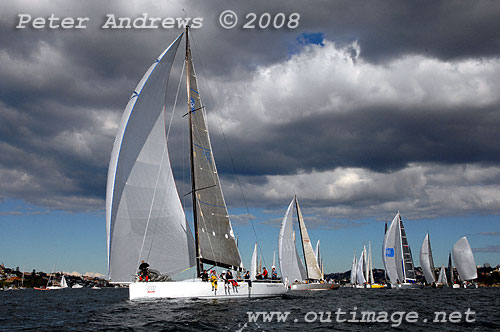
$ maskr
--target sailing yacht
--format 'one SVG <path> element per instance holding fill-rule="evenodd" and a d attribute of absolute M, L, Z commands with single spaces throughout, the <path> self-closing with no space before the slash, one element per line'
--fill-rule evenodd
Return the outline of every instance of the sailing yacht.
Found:
<path fill-rule="evenodd" d="M 61 279 L 58 285 L 57 284 L 55 285 L 53 284 L 49 286 L 51 279 L 51 277 L 50 276 L 46 287 L 34 287 L 35 290 L 58 290 L 66 288 L 68 288 L 68 285 L 64 275 L 62 275 Z"/>
<path fill-rule="evenodd" d="M 453 259 L 455 263 L 459 277 L 463 282 L 462 286 L 465 288 L 477 288 L 477 284 L 471 282 L 477 278 L 477 270 L 472 250 L 468 241 L 466 237 L 464 236 L 455 243 L 452 250 L 453 255 Z"/>
<path fill-rule="evenodd" d="M 448 287 L 448 282 L 446 274 L 446 270 L 444 265 L 442 265 L 440 269 L 439 275 L 436 283 L 435 284 L 436 287 L 439 288 L 444 287 Z"/>
<path fill-rule="evenodd" d="M 391 288 L 416 288 L 416 280 L 413 261 L 410 247 L 409 247 L 403 223 L 399 212 L 399 210 L 386 232 L 383 247 L 383 261 L 389 283 Z"/>
<path fill-rule="evenodd" d="M 356 270 L 356 283 L 355 288 L 366 288 L 366 284 L 367 282 L 366 277 L 364 273 L 364 270 L 366 265 L 365 261 L 366 253 L 366 247 L 364 246 L 363 250 L 357 263 Z"/>
<path fill-rule="evenodd" d="M 450 251 L 449 255 L 448 264 L 449 279 L 448 281 L 452 288 L 460 288 L 460 284 L 455 282 L 457 281 L 455 279 L 454 267 L 452 263 L 452 255 Z"/>
<path fill-rule="evenodd" d="M 357 266 L 356 251 L 354 251 L 353 259 L 352 264 L 350 275 L 350 283 L 353 288 L 357 287 L 356 286 L 357 276 L 356 277 L 357 270 Z"/>
<path fill-rule="evenodd" d="M 420 255 L 420 264 L 427 284 L 431 285 L 436 282 L 434 271 L 435 270 L 430 241 L 429 233 L 427 233 L 422 244 Z"/>
<path fill-rule="evenodd" d="M 207 127 L 206 111 L 201 99 L 189 41 L 189 28 L 185 29 L 152 64 L 142 78 L 133 92 L 124 111 L 113 147 L 109 166 L 106 196 L 106 212 L 108 263 L 108 278 L 114 283 L 129 283 L 129 296 L 131 300 L 149 298 L 231 298 L 277 296 L 287 292 L 284 283 L 269 282 L 255 283 L 239 282 L 236 291 L 228 293 L 215 291 L 210 283 L 200 280 L 204 269 L 218 267 L 239 272 L 244 270 L 221 187 Z M 177 191 L 169 158 L 168 147 L 169 127 L 166 115 L 166 91 L 172 65 L 183 34 L 186 40 L 185 59 L 186 83 L 188 111 L 185 115 L 189 125 L 191 186 L 194 238 Z M 156 278 L 148 282 L 138 282 L 137 270 L 142 259 L 160 273 Z M 196 274 L 194 278 L 182 281 L 164 281 L 170 276 L 186 270 L 196 265 Z M 177 99 L 177 95 L 174 101 L 174 109 Z"/>
<path fill-rule="evenodd" d="M 282 277 L 290 286 L 290 290 L 324 290 L 337 288 L 336 285 L 327 283 L 323 281 L 323 274 L 318 262 L 317 256 L 314 251 L 305 225 L 300 207 L 296 196 L 294 196 L 285 214 L 281 225 L 278 246 L 278 253 Z M 297 216 L 301 238 L 301 244 L 305 262 L 305 267 L 300 259 L 297 250 L 293 228 L 293 210 L 295 210 Z"/>

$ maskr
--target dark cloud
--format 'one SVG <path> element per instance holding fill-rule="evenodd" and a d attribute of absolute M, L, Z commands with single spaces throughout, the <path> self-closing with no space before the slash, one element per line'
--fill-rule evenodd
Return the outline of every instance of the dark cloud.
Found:
<path fill-rule="evenodd" d="M 414 198 L 423 192 L 414 164 L 436 165 L 438 176 L 447 173 L 440 167 L 470 164 L 498 168 L 500 152 L 498 128 L 500 121 L 499 103 L 496 99 L 498 64 L 494 61 L 499 53 L 500 4 L 487 1 L 335 1 L 298 2 L 238 1 L 229 4 L 223 1 L 165 2 L 146 2 L 130 6 L 118 1 L 74 3 L 47 0 L 30 5 L 7 2 L 0 21 L 0 198 L 20 198 L 40 206 L 77 211 L 103 208 L 107 167 L 117 124 L 130 93 L 153 60 L 181 30 L 104 30 L 100 28 L 107 13 L 135 17 L 145 12 L 158 17 L 183 17 L 183 7 L 190 17 L 204 17 L 203 28 L 192 33 L 195 59 L 208 111 L 218 111 L 219 119 L 209 114 L 215 153 L 227 192 L 239 195 L 238 179 L 248 193 L 248 204 L 273 208 L 284 203 L 280 193 L 266 197 L 259 189 L 282 184 L 276 177 L 320 173 L 338 180 L 349 175 L 342 172 L 329 174 L 337 169 L 356 168 L 356 175 L 374 179 L 390 174 L 409 185 L 405 198 Z M 395 191 L 376 188 L 360 188 L 349 182 L 343 196 L 317 199 L 311 191 L 304 200 L 312 207 L 323 208 L 335 201 L 336 213 L 347 213 L 347 208 L 389 204 L 381 209 L 390 210 L 398 199 Z M 233 9 L 243 20 L 246 13 L 301 13 L 298 29 L 224 30 L 217 25 L 218 16 L 224 9 Z M 92 19 L 85 30 L 14 29 L 19 13 L 29 13 L 34 16 L 87 16 Z M 183 168 L 187 161 L 185 145 L 185 120 L 175 115 L 170 144 L 175 174 L 180 180 L 179 193 L 187 193 L 189 175 Z M 430 70 L 416 83 L 409 79 L 420 72 L 407 69 L 431 61 Z M 307 191 L 308 184 L 288 179 L 287 196 L 300 189 Z M 435 195 L 427 192 L 413 208 L 423 209 Z M 472 59 L 473 63 L 461 63 L 466 69 L 446 68 L 464 59 Z M 175 93 L 179 73 L 173 74 L 169 94 Z M 321 36 L 321 42 L 304 42 L 304 36 Z M 481 197 L 473 206 L 490 210 Z M 422 100 L 412 98 L 424 89 Z M 350 82 L 361 71 L 360 82 Z M 454 176 L 448 185 L 452 188 L 458 180 Z M 225 142 L 219 130 L 219 125 L 225 129 Z M 493 176 L 488 178 L 489 184 L 499 182 Z M 181 94 L 179 103 L 184 106 L 185 97 Z M 470 86 L 458 82 L 471 79 Z M 177 70 L 182 60 L 181 55 L 175 65 Z M 319 175 L 318 186 L 326 181 Z M 433 171 L 426 169 L 426 177 Z"/>
<path fill-rule="evenodd" d="M 452 110 L 424 109 L 415 109 L 402 112 L 389 106 L 385 108 L 374 108 L 339 114 L 329 113 L 308 116 L 289 123 L 276 123 L 258 128 L 259 132 L 250 142 L 246 137 L 231 136 L 226 138 L 231 142 L 232 157 L 235 162 L 235 169 L 245 174 L 293 174 L 299 169 L 305 171 L 333 169 L 337 167 L 358 167 L 385 172 L 400 169 L 413 162 L 433 162 L 443 164 L 474 163 L 497 164 L 500 160 L 500 133 L 497 129 L 500 124 L 500 109 L 456 109 Z M 234 172 L 230 162 L 222 155 L 220 160 L 223 174 Z M 218 146 L 225 146 L 218 136 L 215 140 Z"/>

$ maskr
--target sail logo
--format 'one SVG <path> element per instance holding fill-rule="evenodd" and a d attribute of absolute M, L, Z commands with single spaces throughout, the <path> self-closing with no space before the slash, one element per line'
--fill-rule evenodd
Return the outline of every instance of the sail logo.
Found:
<path fill-rule="evenodd" d="M 394 248 L 386 248 L 385 255 L 387 257 L 394 257 Z"/>
<path fill-rule="evenodd" d="M 191 97 L 190 102 L 190 106 L 193 113 L 195 112 L 195 101 L 193 97 Z"/>

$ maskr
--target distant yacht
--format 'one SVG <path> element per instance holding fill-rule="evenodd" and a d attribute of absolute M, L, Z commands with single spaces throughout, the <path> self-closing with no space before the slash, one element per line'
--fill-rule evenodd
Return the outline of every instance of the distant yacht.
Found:
<path fill-rule="evenodd" d="M 416 288 L 416 279 L 411 251 L 407 239 L 400 213 L 398 212 L 391 223 L 385 235 L 383 247 L 383 259 L 385 270 L 391 286 L 391 288 Z"/>
<path fill-rule="evenodd" d="M 62 275 L 59 285 L 53 285 L 49 286 L 49 284 L 51 280 L 51 278 L 50 277 L 46 287 L 34 287 L 35 290 L 58 290 L 68 288 L 68 285 L 64 275 Z"/>
<path fill-rule="evenodd" d="M 316 253 L 313 249 L 302 214 L 296 195 L 294 196 L 284 216 L 281 227 L 280 232 L 278 249 L 282 278 L 288 281 L 291 290 L 324 290 L 336 288 L 333 284 L 330 284 L 323 281 L 323 274 L 318 261 L 320 255 L 319 250 L 319 243 L 317 244 Z M 305 265 L 301 261 L 297 252 L 295 234 L 293 228 L 293 212 L 296 212 L 301 238 L 301 245 L 303 250 Z"/>
<path fill-rule="evenodd" d="M 436 282 L 434 271 L 435 270 L 430 241 L 429 233 L 427 233 L 422 244 L 420 255 L 420 264 L 427 284 L 431 285 Z"/>
<path fill-rule="evenodd" d="M 453 259 L 455 263 L 459 277 L 464 282 L 463 285 L 464 288 L 477 288 L 477 284 L 472 283 L 473 279 L 477 279 L 477 270 L 472 250 L 468 241 L 466 237 L 464 236 L 455 243 L 452 250 L 453 254 Z"/>

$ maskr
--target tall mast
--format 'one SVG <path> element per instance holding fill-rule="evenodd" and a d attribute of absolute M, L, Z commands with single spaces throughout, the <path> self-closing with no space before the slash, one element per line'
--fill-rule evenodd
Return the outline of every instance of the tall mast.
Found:
<path fill-rule="evenodd" d="M 185 59 L 186 65 L 186 81 L 188 102 L 189 120 L 190 146 L 190 155 L 191 177 L 191 182 L 192 186 L 191 190 L 193 209 L 193 218 L 195 234 L 195 241 L 196 263 L 197 277 L 201 276 L 201 273 L 203 269 L 202 263 L 200 258 L 199 237 L 198 228 L 197 211 L 196 190 L 194 170 L 194 166 L 193 131 L 192 112 L 190 104 L 190 79 L 189 81 L 190 74 L 190 70 L 189 61 L 191 57 L 190 51 L 189 40 L 189 26 L 186 26 L 186 55 Z"/>

